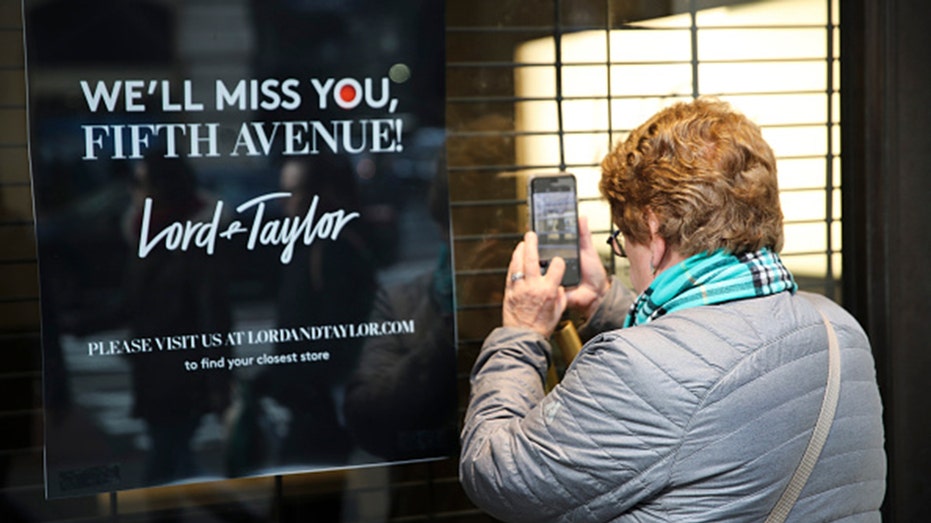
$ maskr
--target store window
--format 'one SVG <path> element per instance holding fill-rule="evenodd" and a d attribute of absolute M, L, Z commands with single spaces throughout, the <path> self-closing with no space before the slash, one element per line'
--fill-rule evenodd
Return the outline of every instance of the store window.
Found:
<path fill-rule="evenodd" d="M 580 181 L 580 212 L 590 218 L 596 235 L 606 236 L 610 228 L 608 208 L 597 192 L 600 159 L 613 143 L 656 110 L 672 101 L 710 94 L 726 100 L 760 124 L 778 159 L 787 240 L 782 257 L 805 289 L 837 297 L 840 264 L 838 25 L 838 0 L 701 1 L 625 2 L 612 0 L 450 0 L 446 1 L 446 127 L 457 306 L 458 383 L 461 409 L 468 394 L 468 371 L 484 336 L 500 322 L 500 298 L 508 256 L 526 228 L 526 182 L 529 175 L 568 170 Z M 1 90 L 0 181 L 4 272 L 0 303 L 0 334 L 8 363 L 0 375 L 4 399 L 1 414 L 11 428 L 2 438 L 2 512 L 40 521 L 97 520 L 144 521 L 164 516 L 176 521 L 491 521 L 469 503 L 459 488 L 454 460 L 370 469 L 360 474 L 298 474 L 45 501 L 42 474 L 42 409 L 36 265 L 26 145 L 24 90 L 17 87 Z M 186 2 L 179 26 L 189 35 L 203 19 L 222 15 L 235 32 L 253 36 L 249 20 L 259 2 L 227 2 L 222 14 L 214 1 Z M 1 32 L 4 85 L 18 86 L 23 73 L 19 2 L 4 2 Z M 248 36 L 195 49 L 206 72 L 227 60 L 223 52 L 245 45 L 273 45 Z M 333 11 L 372 8 L 371 2 L 317 3 Z M 627 268 L 604 252 L 604 260 L 623 279 Z M 378 45 L 391 45 L 389 34 Z M 288 32 L 281 39 L 302 37 Z M 275 27 L 273 18 L 260 22 Z"/>

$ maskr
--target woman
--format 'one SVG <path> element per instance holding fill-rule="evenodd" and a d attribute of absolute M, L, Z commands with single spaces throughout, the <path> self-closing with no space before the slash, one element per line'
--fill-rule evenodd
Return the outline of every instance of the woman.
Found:
<path fill-rule="evenodd" d="M 828 334 L 818 309 L 828 317 L 839 341 L 842 366 L 839 400 L 827 440 L 810 477 L 788 516 L 793 521 L 877 521 L 885 489 L 885 459 L 880 401 L 868 339 L 853 317 L 825 298 L 800 292 L 777 254 L 784 240 L 774 156 L 755 125 L 720 101 L 702 99 L 665 108 L 635 130 L 603 160 L 600 190 L 608 200 L 617 231 L 610 240 L 616 254 L 629 258 L 633 293 L 608 278 L 593 246 L 586 220 L 581 220 L 582 283 L 570 291 L 558 286 L 565 265 L 558 259 L 541 275 L 535 234 L 529 232 L 513 253 L 506 284 L 502 326 L 488 336 L 473 368 L 471 398 L 462 433 L 461 482 L 474 503 L 505 521 L 764 521 L 796 470 L 818 417 L 827 382 Z M 579 308 L 587 319 L 581 334 L 592 335 L 553 392 L 544 396 L 544 379 L 551 351 L 548 340 L 566 307 Z"/>

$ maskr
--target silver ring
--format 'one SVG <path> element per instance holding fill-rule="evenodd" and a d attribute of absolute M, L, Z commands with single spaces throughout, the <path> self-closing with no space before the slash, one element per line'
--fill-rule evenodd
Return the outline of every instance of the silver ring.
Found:
<path fill-rule="evenodd" d="M 510 277 L 511 282 L 515 282 L 524 278 L 525 276 L 523 272 L 517 272 L 513 274 Z"/>

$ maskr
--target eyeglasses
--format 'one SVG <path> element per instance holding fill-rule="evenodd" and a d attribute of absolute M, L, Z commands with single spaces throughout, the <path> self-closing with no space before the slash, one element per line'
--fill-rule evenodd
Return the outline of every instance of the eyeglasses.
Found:
<path fill-rule="evenodd" d="M 607 242 L 611 247 L 613 254 L 618 257 L 625 258 L 627 257 L 627 254 L 622 243 L 623 237 L 620 230 L 616 230 L 608 237 Z"/>

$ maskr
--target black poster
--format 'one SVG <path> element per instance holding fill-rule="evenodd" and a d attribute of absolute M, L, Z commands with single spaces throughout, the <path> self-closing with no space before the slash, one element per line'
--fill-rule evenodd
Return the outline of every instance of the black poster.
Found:
<path fill-rule="evenodd" d="M 29 133 L 41 289 L 47 496 L 58 497 L 216 479 L 336 469 L 439 458 L 452 454 L 456 443 L 454 310 L 444 149 L 444 3 L 428 0 L 234 0 L 223 2 L 174 2 L 150 0 L 24 0 Z"/>

